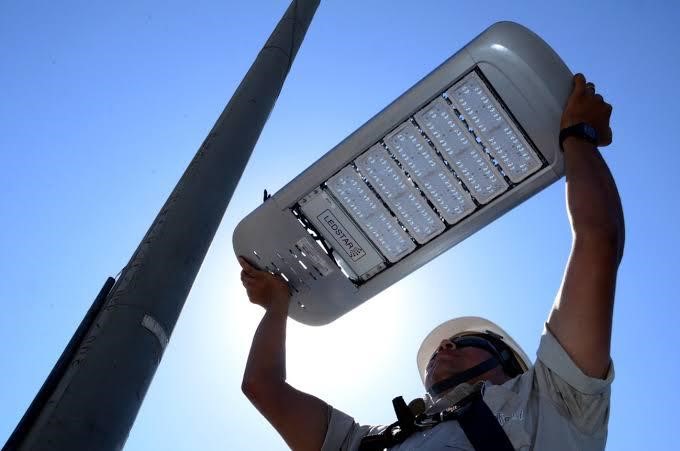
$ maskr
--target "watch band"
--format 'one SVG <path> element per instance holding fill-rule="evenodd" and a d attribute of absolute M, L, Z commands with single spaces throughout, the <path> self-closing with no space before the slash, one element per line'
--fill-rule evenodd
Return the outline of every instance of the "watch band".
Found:
<path fill-rule="evenodd" d="M 594 128 L 589 123 L 582 122 L 560 130 L 559 138 L 559 144 L 560 148 L 564 153 L 563 143 L 565 139 L 572 136 L 580 138 L 596 146 L 598 141 L 597 137 L 597 133 Z"/>

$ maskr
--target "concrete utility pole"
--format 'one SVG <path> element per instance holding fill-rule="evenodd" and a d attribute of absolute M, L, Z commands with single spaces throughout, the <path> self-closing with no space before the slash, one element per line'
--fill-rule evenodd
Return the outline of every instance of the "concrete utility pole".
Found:
<path fill-rule="evenodd" d="M 115 285 L 109 279 L 57 364 L 3 449 L 40 450 L 119 450 L 123 447 L 197 273 L 250 156 L 276 100 L 318 5 L 320 0 L 293 0 L 156 218 Z"/>

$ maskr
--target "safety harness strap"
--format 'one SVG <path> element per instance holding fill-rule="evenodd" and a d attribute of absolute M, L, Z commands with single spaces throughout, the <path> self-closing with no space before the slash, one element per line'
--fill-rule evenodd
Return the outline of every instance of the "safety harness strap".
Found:
<path fill-rule="evenodd" d="M 465 413 L 457 419 L 466 436 L 473 446 L 476 451 L 515 451 L 513 446 L 499 422 L 483 400 L 479 393 L 468 407 Z"/>
<path fill-rule="evenodd" d="M 359 451 L 383 451 L 404 442 L 413 433 L 428 429 L 444 421 L 457 420 L 471 444 L 476 451 L 514 451 L 514 447 L 496 418 L 483 400 L 480 392 L 476 392 L 463 400 L 459 407 L 448 412 L 433 416 L 418 415 L 414 421 L 407 424 L 402 424 L 398 421 L 389 426 L 379 434 L 368 435 L 361 440 Z M 395 407 L 404 403 L 400 396 L 393 401 Z"/>

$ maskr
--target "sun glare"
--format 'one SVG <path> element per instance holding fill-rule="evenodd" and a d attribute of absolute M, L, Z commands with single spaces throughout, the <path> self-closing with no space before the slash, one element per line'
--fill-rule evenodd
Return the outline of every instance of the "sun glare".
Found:
<path fill-rule="evenodd" d="M 308 326 L 289 319 L 287 329 L 287 381 L 300 390 L 320 396 L 329 396 L 333 399 L 350 399 L 360 396 L 356 387 L 376 387 L 385 375 L 386 369 L 397 364 L 408 366 L 407 378 L 417 382 L 417 372 L 415 368 L 415 351 L 417 344 L 411 335 L 403 333 L 412 329 L 411 320 L 413 301 L 419 291 L 416 286 L 421 282 L 417 276 L 402 280 L 374 298 L 330 324 L 323 326 Z M 238 271 L 235 265 L 229 272 L 235 274 L 226 281 L 222 278 L 214 277 L 220 281 L 205 289 L 226 300 L 212 311 L 220 318 L 221 327 L 211 332 L 227 352 L 223 357 L 232 370 L 241 372 L 245 366 L 252 339 L 263 313 L 262 309 L 250 303 L 238 277 Z"/>
<path fill-rule="evenodd" d="M 408 285 L 399 283 L 329 325 L 318 327 L 306 326 L 293 321 L 289 321 L 287 347 L 288 377 L 291 384 L 312 392 L 325 393 L 332 391 L 335 397 L 351 396 L 353 381 L 363 384 L 380 377 L 385 367 L 395 360 L 399 342 L 404 338 L 400 332 L 404 327 L 407 311 Z"/>

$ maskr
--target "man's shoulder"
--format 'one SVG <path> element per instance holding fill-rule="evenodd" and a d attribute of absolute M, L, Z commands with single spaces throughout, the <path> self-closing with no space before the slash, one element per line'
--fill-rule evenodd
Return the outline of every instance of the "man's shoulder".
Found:
<path fill-rule="evenodd" d="M 551 378 L 554 383 L 566 384 L 574 390 L 584 395 L 596 395 L 609 392 L 614 378 L 614 368 L 611 360 L 608 372 L 604 378 L 599 378 L 588 376 L 580 369 L 548 328 L 546 327 L 543 332 L 537 353 L 537 358 L 533 368 L 535 378 Z"/>

